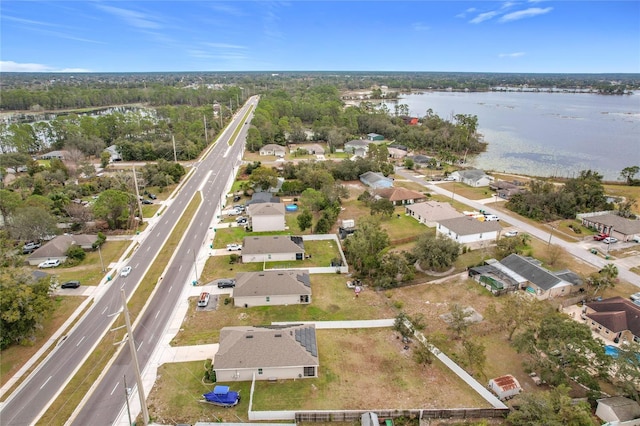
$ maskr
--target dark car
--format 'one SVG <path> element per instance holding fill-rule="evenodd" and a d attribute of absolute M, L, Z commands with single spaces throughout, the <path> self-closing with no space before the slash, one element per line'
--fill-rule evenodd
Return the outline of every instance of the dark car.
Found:
<path fill-rule="evenodd" d="M 149 192 L 148 197 L 153 200 L 157 199 L 157 196 L 154 194 L 150 193 Z"/>
<path fill-rule="evenodd" d="M 233 202 L 236 202 L 240 201 L 241 197 L 240 195 L 234 195 L 233 200 Z"/>
<path fill-rule="evenodd" d="M 145 199 L 143 201 L 142 199 L 142 204 L 149 205 L 153 204 L 153 201 Z"/>
<path fill-rule="evenodd" d="M 233 279 L 220 279 L 217 284 L 218 288 L 231 288 L 235 287 L 235 280 Z"/>
<path fill-rule="evenodd" d="M 79 288 L 81 284 L 80 283 L 80 282 L 76 280 L 72 280 L 64 283 L 61 286 L 62 289 L 72 289 Z"/>

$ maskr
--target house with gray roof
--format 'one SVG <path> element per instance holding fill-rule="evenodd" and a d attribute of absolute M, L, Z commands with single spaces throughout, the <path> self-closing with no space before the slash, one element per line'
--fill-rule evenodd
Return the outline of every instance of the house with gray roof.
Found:
<path fill-rule="evenodd" d="M 541 263 L 534 258 L 521 256 L 517 254 L 512 254 L 499 261 L 502 265 L 527 280 L 525 283 L 521 283 L 521 287 L 541 300 L 567 295 L 572 292 L 574 285 L 570 282 L 565 280 L 541 266 Z"/>
<path fill-rule="evenodd" d="M 498 234 L 502 228 L 498 221 L 481 221 L 469 216 L 463 216 L 439 221 L 436 227 L 436 233 L 451 239 L 461 244 L 467 244 L 494 241 L 498 238 Z"/>
<path fill-rule="evenodd" d="M 311 303 L 311 285 L 309 275 L 307 271 L 297 270 L 290 270 L 288 271 L 281 270 L 277 271 L 269 271 L 240 273 L 236 275 L 236 284 L 233 292 L 234 306 L 239 307 L 268 306 L 279 305 L 307 304 Z"/>
<path fill-rule="evenodd" d="M 255 380 L 266 380 L 314 378 L 318 376 L 319 361 L 315 325 L 311 324 L 307 325 L 288 325 L 225 327 L 221 329 L 219 349 L 214 358 L 213 367 L 218 382 L 251 381 L 255 375 Z"/>
<path fill-rule="evenodd" d="M 284 231 L 285 229 L 285 206 L 281 203 L 252 203 L 247 208 L 247 213 L 249 217 L 249 225 L 253 232 Z"/>
<path fill-rule="evenodd" d="M 449 203 L 433 201 L 423 202 L 404 206 L 406 214 L 412 217 L 421 223 L 429 227 L 436 227 L 438 221 L 465 216 L 459 212 Z"/>
<path fill-rule="evenodd" d="M 598 232 L 606 233 L 623 241 L 629 241 L 635 236 L 640 234 L 640 220 L 632 220 L 613 214 L 605 213 L 607 214 L 593 215 L 579 215 L 584 226 L 590 228 L 595 228 Z"/>
<path fill-rule="evenodd" d="M 34 266 L 48 260 L 58 260 L 62 263 L 66 261 L 67 257 L 66 253 L 71 245 L 78 245 L 85 251 L 93 249 L 93 245 L 97 240 L 97 235 L 60 235 L 35 250 L 27 259 L 28 264 Z"/>
<path fill-rule="evenodd" d="M 344 152 L 353 153 L 357 153 L 355 152 L 359 149 L 363 150 L 365 154 L 368 152 L 369 146 L 372 142 L 367 140 L 363 140 L 359 139 L 361 140 L 353 140 L 349 141 L 344 144 Z"/>
<path fill-rule="evenodd" d="M 111 145 L 104 149 L 105 152 L 109 153 L 111 162 L 122 161 L 122 157 L 115 144 Z"/>
<path fill-rule="evenodd" d="M 608 425 L 625 426 L 640 425 L 640 404 L 634 400 L 620 396 L 615 396 L 597 400 L 596 416 L 606 423 Z"/>
<path fill-rule="evenodd" d="M 393 187 L 393 179 L 386 177 L 382 174 L 377 172 L 368 171 L 360 175 L 359 178 L 362 183 L 369 187 L 376 189 L 390 188 Z"/>
<path fill-rule="evenodd" d="M 40 159 L 44 160 L 57 159 L 63 160 L 68 159 L 70 155 L 68 151 L 64 150 L 54 150 L 56 151 L 51 151 L 40 156 Z"/>
<path fill-rule="evenodd" d="M 469 169 L 467 170 L 461 170 L 453 172 L 449 176 L 457 181 L 473 187 L 481 187 L 488 186 L 493 181 L 493 177 L 487 175 L 484 171 L 476 169 Z"/>
<path fill-rule="evenodd" d="M 304 260 L 304 244 L 301 237 L 296 237 L 284 235 L 276 236 L 248 236 L 243 239 L 242 258 L 243 263 L 284 261 Z"/>
<path fill-rule="evenodd" d="M 276 144 L 267 144 L 261 147 L 259 151 L 259 155 L 264 156 L 274 156 L 284 158 L 286 151 L 286 147 Z"/>
<path fill-rule="evenodd" d="M 634 304 L 631 300 L 620 297 L 611 298 L 592 302 L 585 304 L 585 310 L 581 317 L 587 321 L 587 325 L 595 332 L 609 340 L 621 342 L 626 341 L 634 341 L 640 344 L 640 306 Z"/>

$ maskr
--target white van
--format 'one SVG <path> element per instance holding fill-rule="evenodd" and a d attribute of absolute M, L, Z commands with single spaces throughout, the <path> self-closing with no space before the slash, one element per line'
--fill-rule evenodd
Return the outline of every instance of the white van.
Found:
<path fill-rule="evenodd" d="M 202 292 L 198 301 L 198 307 L 205 307 L 208 305 L 210 296 L 208 292 Z"/>
<path fill-rule="evenodd" d="M 489 214 L 490 215 L 485 215 L 485 221 L 498 221 L 500 220 L 498 216 L 497 215 Z"/>

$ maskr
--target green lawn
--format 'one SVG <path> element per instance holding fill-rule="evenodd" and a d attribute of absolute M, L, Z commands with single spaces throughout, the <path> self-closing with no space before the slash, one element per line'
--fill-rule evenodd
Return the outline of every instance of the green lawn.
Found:
<path fill-rule="evenodd" d="M 109 271 L 108 267 L 110 263 L 117 261 L 124 252 L 130 243 L 130 241 L 107 241 L 102 246 L 99 253 L 98 251 L 88 252 L 86 258 L 78 265 L 68 268 L 60 267 L 55 270 L 59 283 L 70 280 L 79 280 L 82 285 L 98 285 L 102 279 Z M 100 252 L 102 256 L 102 262 L 106 271 L 102 273 L 102 267 L 100 259 Z"/>

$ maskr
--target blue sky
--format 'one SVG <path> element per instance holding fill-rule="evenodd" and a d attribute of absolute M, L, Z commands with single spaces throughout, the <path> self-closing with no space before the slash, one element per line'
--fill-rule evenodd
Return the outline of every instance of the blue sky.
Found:
<path fill-rule="evenodd" d="M 607 72 L 640 73 L 640 1 L 333 1 L 74 1 L 25 1 L 3 0 L 0 7 L 0 71 L 51 72 L 266 71 L 400 71 L 600 73 Z"/>

